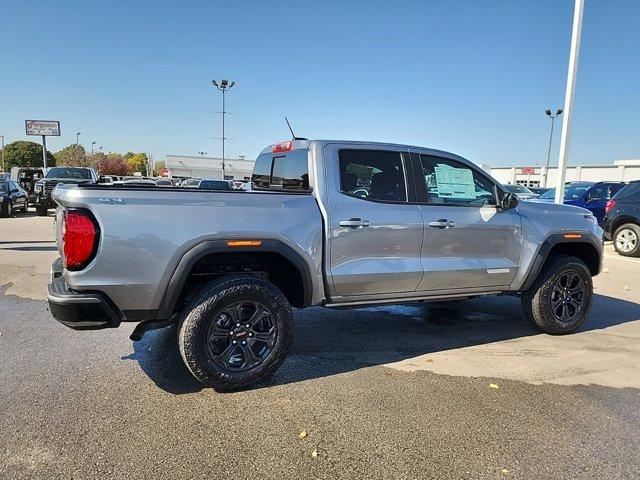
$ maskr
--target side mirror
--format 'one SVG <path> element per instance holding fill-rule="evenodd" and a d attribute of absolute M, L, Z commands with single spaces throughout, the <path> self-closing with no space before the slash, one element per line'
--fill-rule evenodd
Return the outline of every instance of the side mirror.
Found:
<path fill-rule="evenodd" d="M 20 192 L 18 191 L 20 190 L 13 188 L 15 189 L 11 189 L 9 193 L 11 194 L 16 193 Z"/>
<path fill-rule="evenodd" d="M 501 204 L 501 208 L 505 210 L 511 209 L 516 207 L 518 205 L 519 201 L 518 197 L 514 193 L 506 192 L 505 192 L 502 197 Z"/>

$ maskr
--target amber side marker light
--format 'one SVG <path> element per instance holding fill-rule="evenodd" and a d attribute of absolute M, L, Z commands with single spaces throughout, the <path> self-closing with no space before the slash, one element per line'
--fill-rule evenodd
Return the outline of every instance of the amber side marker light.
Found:
<path fill-rule="evenodd" d="M 569 233 L 562 235 L 567 239 L 579 239 L 583 236 L 581 234 L 577 233 Z"/>
<path fill-rule="evenodd" d="M 260 240 L 230 240 L 226 242 L 229 247 L 244 247 L 251 246 L 256 247 L 261 245 L 262 241 Z"/>

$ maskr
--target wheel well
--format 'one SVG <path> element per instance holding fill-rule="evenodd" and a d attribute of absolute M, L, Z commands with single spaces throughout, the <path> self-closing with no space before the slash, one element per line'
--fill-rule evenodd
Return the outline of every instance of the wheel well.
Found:
<path fill-rule="evenodd" d="M 619 227 L 625 224 L 634 224 L 640 227 L 640 223 L 636 218 L 632 217 L 619 217 L 613 224 L 611 230 L 611 234 L 612 236 Z"/>
<path fill-rule="evenodd" d="M 236 273 L 246 273 L 255 275 L 268 280 L 277 286 L 283 293 L 291 305 L 295 307 L 303 307 L 305 302 L 303 277 L 298 268 L 289 260 L 280 253 L 260 251 L 258 252 L 238 252 L 210 253 L 199 259 L 190 270 L 178 298 L 174 311 L 180 311 L 191 295 L 200 285 L 220 276 Z"/>
<path fill-rule="evenodd" d="M 600 255 L 594 246 L 589 243 L 583 242 L 562 242 L 553 246 L 548 255 L 545 264 L 547 264 L 554 255 L 568 255 L 576 257 L 582 260 L 588 267 L 592 275 L 597 275 L 600 265 Z"/>

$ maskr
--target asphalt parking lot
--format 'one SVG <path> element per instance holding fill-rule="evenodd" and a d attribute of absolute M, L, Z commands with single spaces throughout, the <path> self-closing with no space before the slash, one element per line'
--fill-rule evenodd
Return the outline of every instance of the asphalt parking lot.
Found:
<path fill-rule="evenodd" d="M 544 336 L 523 320 L 518 300 L 507 296 L 449 303 L 333 311 L 317 308 L 297 312 L 295 337 L 292 354 L 269 383 L 245 392 L 222 394 L 201 387 L 181 363 L 171 328 L 151 332 L 138 344 L 127 339 L 134 325 L 94 332 L 75 332 L 53 321 L 43 301 L 50 263 L 56 256 L 51 219 L 31 215 L 0 219 L 0 478 L 280 478 L 640 478 L 640 260 L 621 258 L 607 245 L 604 272 L 595 279 L 595 302 L 588 322 L 574 335 L 559 337 Z"/>

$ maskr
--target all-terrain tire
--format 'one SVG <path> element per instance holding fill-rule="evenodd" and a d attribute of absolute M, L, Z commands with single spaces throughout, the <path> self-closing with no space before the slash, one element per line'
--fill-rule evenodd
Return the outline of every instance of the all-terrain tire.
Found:
<path fill-rule="evenodd" d="M 612 237 L 612 242 L 615 249 L 621 256 L 636 257 L 640 257 L 640 226 L 632 223 L 622 225 L 616 229 Z"/>
<path fill-rule="evenodd" d="M 282 292 L 272 283 L 252 275 L 239 274 L 222 277 L 205 285 L 196 293 L 192 295 L 182 313 L 178 326 L 178 341 L 180 353 L 187 368 L 200 382 L 219 391 L 231 391 L 246 388 L 269 377 L 282 364 L 288 353 L 293 337 L 293 313 L 288 301 Z M 268 319 L 276 328 L 275 339 L 271 348 L 264 356 L 259 364 L 245 371 L 235 371 L 222 367 L 212 359 L 208 338 L 211 327 L 215 319 L 220 317 L 224 310 L 245 301 L 250 302 L 258 302 L 272 312 Z M 240 358 L 244 355 L 241 349 Z"/>
<path fill-rule="evenodd" d="M 36 212 L 37 216 L 47 216 L 48 211 L 49 210 L 45 207 L 36 206 Z"/>
<path fill-rule="evenodd" d="M 593 292 L 593 285 L 590 271 L 584 262 L 578 258 L 567 255 L 557 255 L 550 258 L 546 263 L 532 287 L 522 295 L 522 304 L 525 317 L 541 330 L 549 334 L 565 334 L 576 330 L 585 320 L 591 307 Z M 575 309 L 575 315 L 569 320 L 562 321 L 552 307 L 552 299 L 554 295 L 554 288 L 561 277 L 567 274 L 576 274 L 583 283 L 584 293 L 580 307 Z"/>

